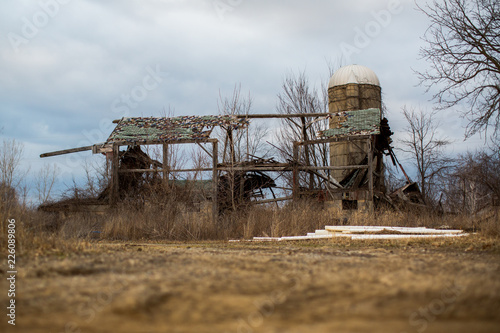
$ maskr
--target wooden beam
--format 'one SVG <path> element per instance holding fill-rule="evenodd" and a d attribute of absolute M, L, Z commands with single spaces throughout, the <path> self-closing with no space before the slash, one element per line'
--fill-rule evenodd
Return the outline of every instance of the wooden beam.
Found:
<path fill-rule="evenodd" d="M 118 173 L 155 173 L 164 172 L 164 169 L 126 169 L 122 170 L 119 170 Z M 167 171 L 168 173 L 168 170 Z"/>
<path fill-rule="evenodd" d="M 213 147 L 212 158 L 212 173 L 213 171 L 212 177 L 213 187 L 212 210 L 212 215 L 213 223 L 217 223 L 219 211 L 218 213 L 218 171 L 217 167 L 218 163 L 218 141 L 214 141 L 216 142 L 212 142 Z"/>
<path fill-rule="evenodd" d="M 312 140 L 307 141 L 297 142 L 298 145 L 310 145 L 315 144 L 330 143 L 337 142 L 352 141 L 356 141 L 365 140 L 371 136 L 367 135 L 360 135 L 358 136 L 352 136 L 340 137 L 328 138 Z"/>
<path fill-rule="evenodd" d="M 332 115 L 331 113 L 303 113 L 299 114 L 251 114 L 237 115 L 233 115 L 238 119 L 266 119 L 273 118 L 277 119 L 281 118 L 285 118 L 316 117 L 326 117 Z M 115 119 L 112 123 L 118 124 L 121 119 Z"/>
<path fill-rule="evenodd" d="M 285 197 L 272 199 L 260 200 L 253 201 L 252 204 L 261 204 L 277 202 L 282 201 L 292 200 L 293 198 L 293 196 L 288 196 L 290 197 Z"/>
<path fill-rule="evenodd" d="M 310 172 L 314 173 L 317 177 L 322 179 L 330 184 L 334 185 L 337 188 L 342 188 L 342 187 L 338 182 L 336 183 L 332 181 L 332 180 L 325 176 L 315 170 L 311 170 Z"/>
<path fill-rule="evenodd" d="M 233 171 L 240 171 L 245 172 L 245 171 L 278 172 L 284 172 L 288 171 L 291 172 L 295 168 L 288 164 L 284 166 L 264 166 L 266 165 L 258 166 L 254 166 L 236 167 L 232 168 L 229 166 L 221 166 L 219 165 L 217 169 L 220 171 L 224 171 L 228 172 Z M 346 170 L 367 169 L 370 167 L 367 165 L 350 165 L 348 166 L 296 166 L 297 170 L 301 171 L 320 170 Z M 126 169 L 122 170 L 119 170 L 119 173 L 150 173 L 163 172 L 165 169 Z M 191 172 L 195 172 L 199 171 L 203 172 L 212 171 L 214 168 L 194 168 L 190 169 L 170 169 L 169 172 L 174 173 Z"/>
<path fill-rule="evenodd" d="M 373 180 L 373 146 L 371 138 L 369 138 L 368 140 L 367 138 L 368 152 L 368 184 L 369 192 L 370 208 L 370 212 L 373 212 L 374 208 L 374 202 L 373 189 L 374 185 Z"/>
<path fill-rule="evenodd" d="M 307 117 L 305 118 L 314 117 L 324 117 L 332 115 L 331 113 L 302 113 L 298 114 L 252 114 L 238 115 L 234 115 L 239 119 L 258 119 L 277 118 L 275 119 L 284 118 L 298 118 Z"/>
<path fill-rule="evenodd" d="M 261 172 L 270 171 L 274 171 L 278 172 L 283 171 L 292 171 L 292 167 L 291 166 L 283 167 L 277 167 L 271 166 L 267 167 L 263 166 L 264 167 L 233 167 L 235 168 L 227 167 L 219 167 L 218 170 L 223 171 L 231 172 L 232 171 L 243 171 L 241 172 L 248 171 L 263 171 Z"/>
<path fill-rule="evenodd" d="M 72 153 L 86 151 L 92 151 L 93 147 L 94 146 L 87 146 L 83 147 L 80 147 L 76 148 L 68 149 L 57 151 L 45 153 L 40 155 L 41 158 L 49 157 L 54 156 L 62 155 Z"/>
<path fill-rule="evenodd" d="M 169 153 L 169 148 L 168 144 L 163 143 L 163 150 L 162 155 L 163 161 L 162 165 L 163 169 L 162 168 L 163 176 L 163 180 L 166 185 L 168 183 L 169 173 L 169 165 L 168 161 Z"/>
<path fill-rule="evenodd" d="M 303 140 L 304 142 L 309 141 L 307 133 L 306 123 L 305 121 L 305 117 L 300 117 L 301 122 L 302 126 L 301 125 Z M 305 163 L 309 166 L 310 164 L 309 147 L 307 144 L 304 148 Z M 313 173 L 309 171 L 309 188 L 311 191 L 314 187 L 314 180 Z"/>
<path fill-rule="evenodd" d="M 293 200 L 296 201 L 299 199 L 299 171 L 298 167 L 299 163 L 299 146 L 296 141 L 293 144 L 293 171 L 292 180 L 293 186 L 292 184 L 293 190 L 292 192 Z"/>
<path fill-rule="evenodd" d="M 119 144 L 113 144 L 112 168 L 111 181 L 110 206 L 114 206 L 117 204 L 119 197 L 119 162 L 120 158 L 119 153 Z"/>
<path fill-rule="evenodd" d="M 283 163 L 273 162 L 271 163 L 267 163 L 257 164 L 247 163 L 249 164 L 244 163 L 236 167 L 247 168 L 253 168 L 257 170 L 260 170 L 260 168 L 266 168 L 270 167 L 275 168 L 291 168 L 291 164 L 289 163 Z M 230 168 L 231 166 L 230 164 L 226 163 L 221 163 L 217 165 L 220 167 L 218 168 Z"/>
<path fill-rule="evenodd" d="M 200 143 L 196 143 L 201 149 L 202 147 L 202 151 L 203 149 L 209 156 L 211 158 L 213 157 L 211 153 L 204 147 Z"/>
<path fill-rule="evenodd" d="M 132 145 L 146 145 L 169 144 L 187 144 L 208 143 L 212 143 L 218 141 L 217 139 L 213 138 L 207 138 L 209 139 L 191 140 L 186 139 L 180 140 L 149 140 L 142 142 L 137 142 L 124 140 L 113 142 L 114 143 L 121 145 L 119 146 Z"/>
<path fill-rule="evenodd" d="M 367 169 L 370 167 L 367 165 L 351 165 L 347 166 L 299 166 L 298 169 L 302 171 L 313 170 L 350 170 L 363 169 Z"/>

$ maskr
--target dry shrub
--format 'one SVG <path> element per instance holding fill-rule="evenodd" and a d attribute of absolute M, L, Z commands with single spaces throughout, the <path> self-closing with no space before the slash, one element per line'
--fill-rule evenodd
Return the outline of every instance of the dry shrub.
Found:
<path fill-rule="evenodd" d="M 491 211 L 489 216 L 477 223 L 479 228 L 484 236 L 494 237 L 496 238 L 500 237 L 500 208 L 498 207 L 494 207 Z"/>
<path fill-rule="evenodd" d="M 165 205 L 161 206 L 146 206 L 140 209 L 131 209 L 125 206 L 120 207 L 108 214 L 102 229 L 102 237 L 108 239 L 134 240 L 147 239 L 193 240 L 211 239 L 214 238 L 214 227 L 209 214 L 205 211 L 193 212 L 188 209 L 181 203 L 173 201 Z"/>
<path fill-rule="evenodd" d="M 330 209 L 324 209 L 316 203 L 306 201 L 288 205 L 279 209 L 274 206 L 255 206 L 236 212 L 228 212 L 219 218 L 217 222 L 213 221 L 209 202 L 195 209 L 182 203 L 171 200 L 159 205 L 146 205 L 140 208 L 124 204 L 105 214 L 75 213 L 66 215 L 42 213 L 19 208 L 10 213 L 16 220 L 17 252 L 24 253 L 40 252 L 45 253 L 59 252 L 64 253 L 82 251 L 90 246 L 88 241 L 95 238 L 110 240 L 168 240 L 185 241 L 208 240 L 249 239 L 256 236 L 270 236 L 274 237 L 304 235 L 317 229 L 322 229 L 327 225 L 337 225 L 342 224 L 359 225 L 410 226 L 440 227 L 445 225 L 451 228 L 462 229 L 470 231 L 475 227 L 486 237 L 500 237 L 500 225 L 497 214 L 493 217 L 475 225 L 471 217 L 455 215 L 439 215 L 427 213 L 384 211 L 378 211 L 374 214 L 358 211 L 351 212 L 348 216 L 341 212 Z M 2 249 L 6 249 L 6 224 L 2 223 Z"/>
<path fill-rule="evenodd" d="M 273 207 L 257 206 L 234 212 L 227 212 L 215 222 L 212 219 L 211 210 L 206 207 L 195 211 L 179 202 L 172 201 L 160 206 L 146 206 L 141 209 L 136 209 L 124 205 L 105 215 L 100 226 L 101 238 L 115 240 L 177 240 L 181 241 L 198 240 L 222 240 L 243 238 L 247 239 L 257 236 L 271 236 L 302 235 L 329 224 L 335 224 L 338 218 L 330 213 L 306 202 L 277 209 Z M 86 222 L 77 222 L 73 221 L 68 221 L 73 227 L 62 226 L 61 230 L 67 237 L 70 230 L 74 236 L 80 237 L 90 232 L 87 228 L 85 232 L 81 232 L 74 225 L 84 228 L 100 225 Z M 91 217 L 87 216 L 82 219 L 88 219 Z"/>
<path fill-rule="evenodd" d="M 79 252 L 89 247 L 91 245 L 83 239 L 79 238 L 72 234 L 65 236 L 60 234 L 59 229 L 60 222 L 55 219 L 53 215 L 38 212 L 21 205 L 15 205 L 6 209 L 4 205 L 0 207 L 1 224 L 0 225 L 0 252 L 6 252 L 8 248 L 7 244 L 8 240 L 7 231 L 9 220 L 15 220 L 16 255 L 20 256 L 24 255 L 50 253 L 62 253 Z"/>

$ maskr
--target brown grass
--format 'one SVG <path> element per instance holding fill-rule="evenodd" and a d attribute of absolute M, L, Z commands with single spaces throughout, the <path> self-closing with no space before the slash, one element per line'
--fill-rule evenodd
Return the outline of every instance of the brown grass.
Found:
<path fill-rule="evenodd" d="M 215 224 L 208 205 L 195 211 L 181 203 L 172 201 L 162 205 L 145 205 L 141 210 L 127 205 L 123 205 L 105 214 L 76 213 L 65 216 L 61 214 L 37 212 L 18 206 L 2 211 L 1 240 L 2 252 L 7 250 L 7 220 L 14 217 L 16 221 L 16 253 L 74 252 L 81 251 L 92 246 L 88 241 L 97 239 L 134 241 L 141 240 L 164 240 L 187 241 L 210 240 L 247 239 L 257 236 L 269 236 L 274 237 L 304 235 L 317 229 L 323 229 L 325 225 L 347 224 L 352 225 L 368 225 L 446 227 L 471 231 L 479 231 L 481 236 L 499 238 L 500 234 L 500 222 L 497 213 L 479 223 L 467 216 L 449 215 L 442 216 L 410 212 L 379 211 L 374 214 L 354 212 L 348 216 L 338 211 L 322 209 L 316 203 L 304 202 L 279 209 L 272 207 L 254 206 L 243 211 L 226 213 Z"/>
<path fill-rule="evenodd" d="M 79 237 L 75 234 L 65 235 L 59 231 L 58 223 L 64 224 L 64 221 L 58 221 L 51 215 L 31 210 L 20 205 L 0 205 L 0 212 L 1 221 L 0 226 L 0 253 L 6 253 L 8 248 L 8 228 L 9 220 L 15 220 L 15 238 L 16 242 L 15 255 L 33 254 L 54 253 L 68 253 L 81 251 L 91 246 L 84 237 Z"/>

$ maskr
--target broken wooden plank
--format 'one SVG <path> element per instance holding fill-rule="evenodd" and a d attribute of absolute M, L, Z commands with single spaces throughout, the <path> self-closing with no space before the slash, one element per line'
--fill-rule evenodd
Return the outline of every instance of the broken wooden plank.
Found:
<path fill-rule="evenodd" d="M 51 152 L 41 154 L 40 157 L 42 158 L 55 156 L 67 154 L 78 152 L 87 151 L 91 151 L 93 150 L 93 146 L 83 146 L 85 147 L 81 147 L 75 148 L 62 150 Z"/>
<path fill-rule="evenodd" d="M 412 233 L 423 233 L 427 234 L 429 233 L 444 234 L 448 233 L 452 234 L 456 234 L 463 233 L 463 230 L 434 229 L 422 227 L 401 227 L 379 226 L 326 226 L 325 229 L 330 232 L 357 232 L 355 233 L 364 232 L 382 232 L 385 230 L 389 232 Z"/>
<path fill-rule="evenodd" d="M 259 204 L 272 203 L 282 201 L 292 200 L 294 198 L 291 196 L 287 196 L 289 197 L 284 197 L 272 199 L 259 200 L 253 201 L 252 200 L 252 204 Z"/>
<path fill-rule="evenodd" d="M 282 239 L 279 237 L 254 237 L 253 240 L 256 241 L 279 241 Z"/>
<path fill-rule="evenodd" d="M 441 238 L 456 237 L 460 237 L 469 236 L 468 232 L 463 234 L 438 234 L 416 235 L 410 235 L 406 234 L 402 235 L 394 234 L 380 234 L 372 235 L 374 234 L 364 235 L 351 235 L 351 240 L 380 240 L 403 239 L 413 239 L 418 238 L 416 239 L 427 238 Z"/>

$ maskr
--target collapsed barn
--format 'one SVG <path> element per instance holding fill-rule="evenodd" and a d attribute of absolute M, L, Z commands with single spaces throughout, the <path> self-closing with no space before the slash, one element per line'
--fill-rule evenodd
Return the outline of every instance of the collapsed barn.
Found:
<path fill-rule="evenodd" d="M 389 156 L 394 164 L 398 163 L 391 146 L 391 132 L 387 119 L 382 116 L 381 88 L 376 75 L 365 66 L 351 65 L 342 68 L 332 76 L 329 86 L 329 113 L 223 115 L 217 116 L 149 117 L 124 118 L 114 121 L 118 124 L 105 142 L 89 146 L 47 153 L 40 156 L 46 157 L 91 150 L 95 154 L 104 154 L 110 163 L 109 184 L 99 196 L 90 200 L 72 200 L 41 206 L 46 211 L 67 210 L 104 211 L 126 199 L 143 200 L 152 188 L 163 192 L 174 191 L 183 183 L 171 175 L 192 172 L 211 172 L 211 178 L 196 182 L 196 186 L 204 193 L 197 200 L 211 201 L 211 210 L 214 219 L 228 210 L 237 210 L 252 204 L 265 204 L 313 198 L 327 206 L 342 210 L 363 210 L 372 211 L 383 204 L 396 207 L 401 203 L 420 206 L 424 204 L 417 186 L 409 180 L 406 186 L 391 194 L 385 192 L 383 155 Z M 317 132 L 315 138 L 304 136 L 299 140 L 288 143 L 293 147 L 291 157 L 284 161 L 278 161 L 274 158 L 262 158 L 248 154 L 244 160 L 236 161 L 234 135 L 238 131 L 247 131 L 252 120 L 271 118 L 299 119 L 304 133 L 310 124 L 321 121 L 328 122 L 329 127 Z M 194 144 L 202 148 L 211 161 L 211 167 L 173 168 L 169 162 L 169 153 L 173 145 Z M 325 145 L 330 149 L 322 159 L 328 163 L 312 163 L 310 146 Z M 161 161 L 153 159 L 141 147 L 161 147 Z M 216 127 L 224 133 L 223 143 L 212 135 Z M 290 180 L 279 187 L 277 179 L 281 178 Z M 265 199 L 264 190 L 269 190 L 273 198 Z M 277 188 L 282 195 L 276 196 Z"/>

